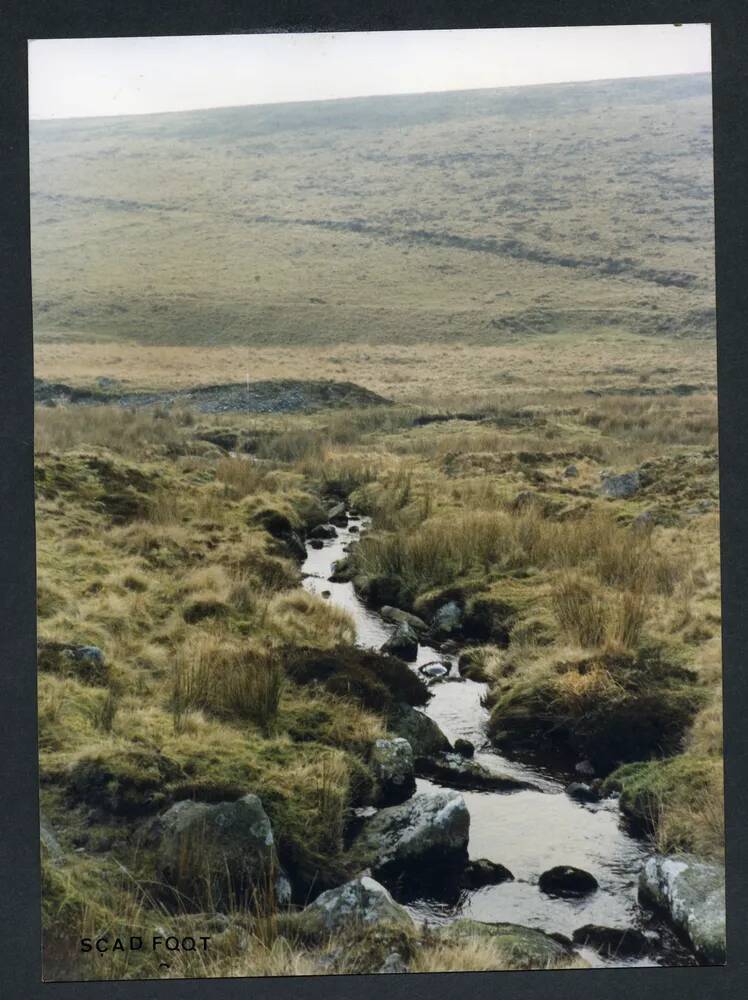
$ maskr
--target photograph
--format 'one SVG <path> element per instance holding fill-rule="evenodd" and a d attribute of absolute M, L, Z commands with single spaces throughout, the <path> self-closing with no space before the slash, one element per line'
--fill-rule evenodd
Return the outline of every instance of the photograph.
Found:
<path fill-rule="evenodd" d="M 42 38 L 28 41 L 42 977 L 57 982 L 723 966 L 726 962 L 720 531 L 711 30 L 705 23 Z"/>

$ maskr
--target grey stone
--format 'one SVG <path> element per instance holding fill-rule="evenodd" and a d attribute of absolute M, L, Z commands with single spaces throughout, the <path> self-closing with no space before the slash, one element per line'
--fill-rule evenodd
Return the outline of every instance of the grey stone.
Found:
<path fill-rule="evenodd" d="M 639 879 L 639 898 L 642 903 L 663 912 L 674 926 L 690 943 L 697 957 L 707 964 L 717 965 L 725 963 L 725 868 L 720 864 L 702 862 L 690 856 L 674 857 L 655 855 L 646 862 Z"/>
<path fill-rule="evenodd" d="M 572 464 L 566 467 L 564 471 L 564 476 L 568 478 L 575 478 L 579 476 L 578 470 L 576 466 Z"/>
<path fill-rule="evenodd" d="M 383 974 L 400 974 L 407 973 L 409 970 L 401 955 L 397 952 L 392 952 L 387 957 L 382 965 L 377 971 Z"/>
<path fill-rule="evenodd" d="M 399 623 L 389 639 L 381 647 L 383 653 L 399 657 L 407 661 L 416 660 L 418 649 L 418 635 L 407 623 Z"/>
<path fill-rule="evenodd" d="M 389 713 L 387 721 L 389 730 L 396 735 L 405 738 L 410 744 L 415 756 L 427 755 L 452 750 L 451 743 L 436 722 L 418 710 L 407 704 L 400 702 Z"/>
<path fill-rule="evenodd" d="M 455 752 L 466 758 L 471 758 L 474 756 L 475 748 L 474 744 L 469 740 L 462 738 L 455 739 L 454 748 Z"/>
<path fill-rule="evenodd" d="M 585 783 L 577 782 L 573 782 L 565 788 L 566 794 L 577 801 L 584 802 L 594 802 L 599 801 L 600 797 L 599 793 L 591 786 Z"/>
<path fill-rule="evenodd" d="M 467 858 L 470 818 L 468 810 L 462 796 L 452 790 L 418 793 L 403 804 L 382 809 L 364 827 L 356 841 L 356 846 L 367 860 L 375 876 L 386 877 L 405 871 L 409 873 L 426 865 L 464 864 Z"/>
<path fill-rule="evenodd" d="M 477 762 L 468 759 L 458 753 L 445 753 L 433 756 L 417 756 L 415 763 L 417 776 L 429 778 L 439 784 L 454 788 L 476 790 L 511 791 L 533 788 L 532 784 L 505 774 L 493 772 Z"/>
<path fill-rule="evenodd" d="M 393 739 L 379 739 L 375 741 L 370 760 L 371 767 L 379 786 L 378 802 L 389 805 L 403 802 L 411 796 L 415 790 L 414 761 L 412 748 L 406 739 L 400 737 Z"/>
<path fill-rule="evenodd" d="M 421 632 L 426 631 L 427 626 L 423 619 L 415 615 L 389 605 L 384 605 L 380 610 L 380 615 L 386 620 L 398 624 L 406 624 L 416 632 Z"/>
<path fill-rule="evenodd" d="M 640 475 L 638 470 L 618 475 L 607 475 L 603 477 L 599 489 L 600 495 L 615 499 L 626 499 L 632 497 L 639 491 L 641 484 Z"/>
<path fill-rule="evenodd" d="M 393 923 L 408 927 L 413 927 L 413 921 L 406 909 L 395 902 L 385 887 L 371 877 L 363 876 L 323 893 L 306 908 L 306 912 L 320 920 L 325 930 L 331 933 L 337 933 L 349 930 L 353 927 L 365 927 L 383 923 Z"/>
<path fill-rule="evenodd" d="M 454 601 L 449 601 L 437 609 L 431 618 L 430 627 L 433 634 L 438 637 L 447 636 L 459 630 L 461 626 L 463 614 L 459 605 Z"/>
<path fill-rule="evenodd" d="M 157 820 L 157 875 L 162 882 L 174 889 L 190 902 L 209 902 L 213 908 L 221 909 L 233 905 L 245 906 L 258 903 L 267 893 L 267 884 L 275 882 L 280 873 L 276 857 L 272 827 L 259 798 L 251 793 L 236 801 L 213 804 L 189 800 L 179 801 Z"/>
<path fill-rule="evenodd" d="M 466 888 L 475 889 L 485 886 L 499 884 L 505 881 L 513 881 L 514 877 L 511 871 L 504 866 L 486 859 L 472 860 L 467 864 L 463 873 L 463 884 Z"/>
<path fill-rule="evenodd" d="M 505 923 L 487 923 L 461 918 L 435 932 L 451 941 L 469 940 L 478 937 L 490 938 L 510 959 L 513 968 L 536 969 L 545 969 L 558 964 L 562 964 L 575 954 L 571 948 L 541 931 L 520 925 Z"/>

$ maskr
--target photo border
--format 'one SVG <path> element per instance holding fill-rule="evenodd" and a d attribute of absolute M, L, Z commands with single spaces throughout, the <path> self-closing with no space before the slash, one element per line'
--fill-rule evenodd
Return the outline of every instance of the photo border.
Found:
<path fill-rule="evenodd" d="M 655 995 L 660 1000 L 731 998 L 748 994 L 743 936 L 748 928 L 748 725 L 748 673 L 742 663 L 748 642 L 748 549 L 745 527 L 748 504 L 748 334 L 748 277 L 748 117 L 742 107 L 748 95 L 748 57 L 742 39 L 748 37 L 748 7 L 740 0 L 575 0 L 461 0 L 457 10 L 453 0 L 367 0 L 299 0 L 292 2 L 225 0 L 130 0 L 126 5 L 104 0 L 12 0 L 6 7 L 0 38 L 0 322 L 3 337 L 0 365 L 0 674 L 0 780 L 5 821 L 0 840 L 0 978 L 5 998 L 111 998 L 202 1000 L 306 998 L 378 998 L 386 983 L 388 1000 L 445 1000 L 460 991 L 478 1000 L 544 998 L 576 1000 L 587 991 L 594 1000 L 625 1000 Z M 675 21 L 712 23 L 715 187 L 718 387 L 725 734 L 727 877 L 727 966 L 719 967 L 593 969 L 589 970 L 422 974 L 347 976 L 42 983 L 36 697 L 36 638 L 33 479 L 33 376 L 29 196 L 27 40 L 37 38 L 220 34 L 279 31 L 330 31 L 669 23 Z"/>

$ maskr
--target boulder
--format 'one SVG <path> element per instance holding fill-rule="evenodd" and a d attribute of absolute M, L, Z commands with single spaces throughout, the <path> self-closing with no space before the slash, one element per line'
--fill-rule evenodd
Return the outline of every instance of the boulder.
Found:
<path fill-rule="evenodd" d="M 689 943 L 699 960 L 710 965 L 725 964 L 725 869 L 721 864 L 701 862 L 691 856 L 675 857 L 656 855 L 648 860 L 641 873 L 639 883 L 639 899 L 641 903 L 664 913 L 675 928 Z"/>
<path fill-rule="evenodd" d="M 321 550 L 324 546 L 324 542 L 320 539 L 316 538 L 312 538 L 309 542 L 309 546 L 313 549 L 317 550 Z"/>
<path fill-rule="evenodd" d="M 409 971 L 407 966 L 401 955 L 397 952 L 392 952 L 387 957 L 377 972 L 381 974 L 403 974 Z"/>
<path fill-rule="evenodd" d="M 362 928 L 384 923 L 401 925 L 408 928 L 413 927 L 413 921 L 407 910 L 395 902 L 385 887 L 370 877 L 364 876 L 322 893 L 304 911 L 317 920 L 328 933 L 332 934 L 350 931 L 354 927 Z"/>
<path fill-rule="evenodd" d="M 336 538 L 337 534 L 335 527 L 331 524 L 320 524 L 310 530 L 309 537 L 313 539 L 326 540 L 330 540 Z"/>
<path fill-rule="evenodd" d="M 403 872 L 410 875 L 426 866 L 457 866 L 466 863 L 470 820 L 469 812 L 462 796 L 453 791 L 441 791 L 418 793 L 402 804 L 381 809 L 364 827 L 354 845 L 367 860 L 375 876 L 386 878 L 394 877 Z"/>
<path fill-rule="evenodd" d="M 568 478 L 575 478 L 579 475 L 577 467 L 575 465 L 571 464 L 564 469 L 564 476 Z"/>
<path fill-rule="evenodd" d="M 596 802 L 600 800 L 600 795 L 598 791 L 589 784 L 578 782 L 573 782 L 565 788 L 566 794 L 577 801 L 584 802 Z"/>
<path fill-rule="evenodd" d="M 331 508 L 328 513 L 328 520 L 332 525 L 344 527 L 348 524 L 348 517 L 345 510 L 345 505 L 342 503 L 338 503 Z"/>
<path fill-rule="evenodd" d="M 592 924 L 588 924 L 574 931 L 572 938 L 574 944 L 591 947 L 606 957 L 638 957 L 646 954 L 650 948 L 650 941 L 643 932 L 633 928 L 615 928 Z"/>
<path fill-rule="evenodd" d="M 437 638 L 445 638 L 460 630 L 462 622 L 463 614 L 462 610 L 456 601 L 449 601 L 437 609 L 432 616 L 430 624 L 430 629 L 433 635 Z"/>
<path fill-rule="evenodd" d="M 626 499 L 635 495 L 639 490 L 641 486 L 641 480 L 638 470 L 618 475 L 603 475 L 601 484 L 599 488 L 599 492 L 602 496 L 614 499 Z"/>
<path fill-rule="evenodd" d="M 180 900 L 188 906 L 201 903 L 218 910 L 234 906 L 272 905 L 267 888 L 281 878 L 281 885 L 276 885 L 277 895 L 287 896 L 286 880 L 277 863 L 272 827 L 259 798 L 252 793 L 236 801 L 213 804 L 189 800 L 178 801 L 159 818 L 154 835 L 157 845 L 157 878 L 180 894 Z"/>
<path fill-rule="evenodd" d="M 386 654 L 397 656 L 407 661 L 412 661 L 416 659 L 418 651 L 418 637 L 415 631 L 406 623 L 400 623 L 396 627 L 389 639 L 382 645 L 382 652 Z"/>
<path fill-rule="evenodd" d="M 402 610 L 389 605 L 384 605 L 380 610 L 380 614 L 385 620 L 398 624 L 406 624 L 418 634 L 427 630 L 427 626 L 423 619 L 414 614 Z"/>
<path fill-rule="evenodd" d="M 505 881 L 513 881 L 515 876 L 504 866 L 486 859 L 479 859 L 468 862 L 463 873 L 463 884 L 465 888 L 474 889 L 490 885 L 500 884 Z"/>
<path fill-rule="evenodd" d="M 597 880 L 589 872 L 570 866 L 557 866 L 541 874 L 539 881 L 539 887 L 541 891 L 551 895 L 563 897 L 579 897 L 595 891 L 598 887 Z"/>
<path fill-rule="evenodd" d="M 451 941 L 472 940 L 477 937 L 490 939 L 496 946 L 498 952 L 506 956 L 510 968 L 519 969 L 545 969 L 568 963 L 575 955 L 571 948 L 541 931 L 519 925 L 507 923 L 487 923 L 461 918 L 435 932 Z"/>
<path fill-rule="evenodd" d="M 97 646 L 89 644 L 66 643 L 40 639 L 37 644 L 37 661 L 39 670 L 74 676 L 82 682 L 94 685 L 103 685 L 108 682 L 109 670 L 103 651 Z"/>
<path fill-rule="evenodd" d="M 581 776 L 590 778 L 595 776 L 595 768 L 589 760 L 582 760 L 575 765 L 575 772 Z"/>
<path fill-rule="evenodd" d="M 375 741 L 370 760 L 371 767 L 379 786 L 378 803 L 387 805 L 398 804 L 409 798 L 415 792 L 414 760 L 411 745 L 404 739 L 399 737 L 394 739 L 379 739 Z"/>
<path fill-rule="evenodd" d="M 474 756 L 475 748 L 474 744 L 469 740 L 462 738 L 455 739 L 454 748 L 455 752 L 466 758 L 471 758 Z"/>
<path fill-rule="evenodd" d="M 417 756 L 415 764 L 416 772 L 419 777 L 425 777 L 439 784 L 449 787 L 470 790 L 514 791 L 536 787 L 529 783 L 504 774 L 494 773 L 475 761 L 470 760 L 458 753 L 444 753 L 434 756 Z"/>
<path fill-rule="evenodd" d="M 416 756 L 432 754 L 452 750 L 451 743 L 435 721 L 416 709 L 403 702 L 399 702 L 389 713 L 387 719 L 388 727 L 391 732 L 407 740 L 410 744 Z"/>

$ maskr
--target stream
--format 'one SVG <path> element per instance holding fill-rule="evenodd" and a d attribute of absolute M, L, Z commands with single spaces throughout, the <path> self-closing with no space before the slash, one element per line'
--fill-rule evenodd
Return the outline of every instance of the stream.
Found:
<path fill-rule="evenodd" d="M 534 789 L 508 792 L 461 790 L 471 816 L 469 848 L 470 859 L 485 858 L 509 867 L 516 880 L 461 892 L 458 899 L 417 898 L 403 901 L 416 920 L 442 924 L 461 916 L 487 922 L 510 922 L 570 937 L 575 930 L 589 923 L 619 928 L 630 927 L 657 934 L 657 942 L 645 958 L 605 958 L 589 947 L 577 949 L 592 966 L 672 966 L 697 964 L 664 923 L 637 905 L 637 877 L 648 855 L 647 844 L 626 831 L 615 799 L 580 804 L 563 791 L 572 780 L 579 780 L 563 761 L 506 756 L 490 745 L 486 732 L 488 713 L 481 703 L 487 685 L 458 677 L 456 657 L 422 644 L 412 668 L 436 660 L 451 668 L 448 678 L 430 686 L 432 697 L 422 710 L 437 723 L 452 742 L 460 736 L 475 743 L 475 761 L 490 769 L 534 783 Z M 345 557 L 347 548 L 367 525 L 366 518 L 351 517 L 346 528 L 337 528 L 337 536 L 316 549 L 307 544 L 303 586 L 311 593 L 329 592 L 328 600 L 349 613 L 356 624 L 358 646 L 379 650 L 395 628 L 357 598 L 352 582 L 330 582 L 335 563 Z M 555 898 L 540 892 L 537 883 L 540 873 L 556 865 L 572 865 L 592 872 L 599 884 L 598 890 L 580 899 Z M 417 779 L 417 792 L 439 787 L 427 780 Z"/>

